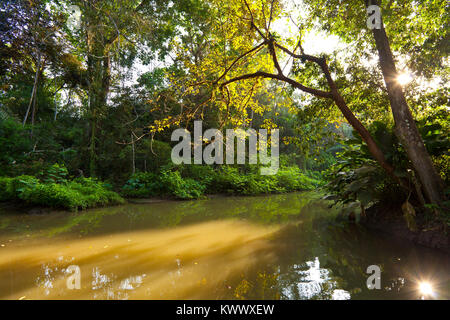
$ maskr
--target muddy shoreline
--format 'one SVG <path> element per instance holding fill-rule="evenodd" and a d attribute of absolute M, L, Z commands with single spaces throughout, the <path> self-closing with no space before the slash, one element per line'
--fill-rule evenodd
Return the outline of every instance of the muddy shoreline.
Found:
<path fill-rule="evenodd" d="M 445 228 L 445 227 L 442 223 L 432 222 L 428 222 L 418 218 L 423 215 L 417 215 L 417 221 L 418 231 L 414 232 L 408 229 L 406 222 L 402 215 L 402 211 L 400 205 L 389 205 L 383 204 L 372 207 L 366 211 L 366 218 L 360 222 L 367 229 L 389 235 L 412 242 L 416 244 L 435 249 L 450 254 L 450 230 Z"/>

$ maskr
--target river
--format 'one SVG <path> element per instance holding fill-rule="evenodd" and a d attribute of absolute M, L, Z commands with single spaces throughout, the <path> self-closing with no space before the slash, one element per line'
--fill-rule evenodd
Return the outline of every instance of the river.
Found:
<path fill-rule="evenodd" d="M 382 234 L 374 234 L 357 225 L 336 218 L 337 210 L 333 209 L 314 192 L 252 197 L 221 197 L 187 202 L 165 201 L 96 209 L 75 213 L 63 212 L 35 215 L 0 210 L 0 299 L 421 299 L 450 299 L 450 259 L 446 254 L 398 240 Z M 367 268 L 372 265 L 379 266 L 381 271 L 381 288 L 369 290 L 367 286 Z"/>

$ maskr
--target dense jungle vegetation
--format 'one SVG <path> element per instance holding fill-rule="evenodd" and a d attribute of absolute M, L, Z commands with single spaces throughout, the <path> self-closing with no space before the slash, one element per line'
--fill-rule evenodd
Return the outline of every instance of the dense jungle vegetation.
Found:
<path fill-rule="evenodd" d="M 419 214 L 446 225 L 450 223 L 448 211 L 449 156 L 449 3 L 444 0 L 371 1 L 381 7 L 383 22 L 381 29 L 370 30 L 367 26 L 366 1 L 311 0 L 295 1 L 269 0 L 107 0 L 4 0 L 0 7 L 0 201 L 75 210 L 124 203 L 124 198 L 167 197 L 181 199 L 197 199 L 209 194 L 234 194 L 251 195 L 320 189 L 351 213 L 357 208 L 360 214 L 376 204 L 397 204 L 412 231 Z M 280 129 L 280 168 L 275 176 L 259 174 L 260 165 L 174 165 L 171 160 L 171 131 L 180 127 L 193 131 L 193 120 L 203 120 L 203 129 Z"/>

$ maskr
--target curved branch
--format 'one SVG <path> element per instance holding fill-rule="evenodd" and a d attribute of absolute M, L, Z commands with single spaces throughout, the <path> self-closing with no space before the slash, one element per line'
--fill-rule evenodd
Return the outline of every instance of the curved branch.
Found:
<path fill-rule="evenodd" d="M 216 84 L 222 79 L 226 76 L 226 75 L 234 66 L 238 61 L 246 56 L 251 53 L 258 50 L 259 49 L 267 42 L 265 41 L 259 44 L 259 45 L 237 57 L 233 62 L 224 72 L 214 83 L 215 84 Z"/>
<path fill-rule="evenodd" d="M 221 88 L 229 84 L 237 81 L 260 77 L 273 79 L 286 82 L 292 85 L 293 87 L 305 92 L 312 94 L 318 97 L 325 98 L 332 98 L 332 93 L 307 87 L 294 80 L 287 77 L 281 74 L 273 74 L 261 71 L 259 71 L 254 73 L 242 75 L 231 79 L 221 84 Z"/>
<path fill-rule="evenodd" d="M 296 54 L 291 51 L 283 46 L 275 42 L 274 44 L 275 46 L 291 56 L 298 59 L 311 61 L 314 62 L 319 65 L 323 64 L 324 59 L 310 55 L 304 54 Z"/>
<path fill-rule="evenodd" d="M 296 54 L 292 52 L 288 49 L 283 46 L 282 46 L 275 42 L 274 44 L 275 46 L 291 56 L 298 59 L 310 61 L 315 63 L 320 66 L 321 69 L 324 74 L 328 84 L 332 92 L 338 91 L 337 90 L 337 88 L 333 79 L 332 79 L 330 71 L 325 58 L 321 57 L 316 57 L 311 55 L 303 54 Z"/>
<path fill-rule="evenodd" d="M 271 54 L 274 65 L 278 72 L 278 74 L 283 75 L 283 72 L 279 64 L 277 56 L 275 51 L 274 42 L 275 42 L 273 38 L 268 42 L 269 50 L 270 54 Z"/>
<path fill-rule="evenodd" d="M 262 38 L 267 41 L 268 40 L 267 38 L 256 25 L 254 22 L 254 19 L 253 14 L 249 6 L 247 1 L 245 0 L 244 1 L 245 5 L 247 8 L 250 14 L 251 18 L 251 27 L 255 29 Z"/>

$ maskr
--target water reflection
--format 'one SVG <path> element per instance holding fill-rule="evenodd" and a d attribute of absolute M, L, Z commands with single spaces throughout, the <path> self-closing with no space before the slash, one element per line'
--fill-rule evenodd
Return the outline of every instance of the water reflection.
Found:
<path fill-rule="evenodd" d="M 0 211 L 0 245 L 7 237 L 22 238 L 25 233 L 35 237 L 69 236 L 75 234 L 79 236 L 97 235 L 134 230 L 154 228 L 164 228 L 219 219 L 245 219 L 257 223 L 271 224 L 276 223 L 283 223 L 298 219 L 300 213 L 305 209 L 310 206 L 312 201 L 320 197 L 313 193 L 300 194 L 250 197 L 226 197 L 209 200 L 187 201 L 169 201 L 146 204 L 131 204 L 123 206 L 95 209 L 77 213 L 57 212 L 47 215 L 27 215 Z"/>
<path fill-rule="evenodd" d="M 424 295 L 419 291 L 420 283 L 426 281 L 433 284 L 433 299 L 448 299 L 450 293 L 449 256 L 444 254 L 367 232 L 356 225 L 349 225 L 335 219 L 336 211 L 329 209 L 328 203 L 318 200 L 319 195 L 298 193 L 263 197 L 227 198 L 187 202 L 163 202 L 92 210 L 75 214 L 63 212 L 37 216 L 2 213 L 0 219 L 0 299 L 419 299 Z M 367 290 L 367 266 L 376 264 L 382 268 L 382 290 Z M 66 281 L 68 276 L 67 267 L 78 264 L 81 272 L 81 290 L 67 290 Z"/>
<path fill-rule="evenodd" d="M 227 278 L 231 278 L 259 262 L 270 263 L 274 260 L 273 250 L 267 238 L 276 231 L 276 227 L 255 226 L 248 223 L 236 221 L 215 221 L 160 231 L 153 230 L 82 239 L 62 240 L 56 244 L 40 242 L 38 247 L 8 248 L 0 252 L 0 299 L 17 299 L 24 296 L 28 299 L 59 299 L 63 298 L 76 299 L 84 298 L 103 299 L 185 299 L 195 297 L 199 298 L 212 291 L 218 294 L 226 288 L 222 285 Z M 81 290 L 67 290 L 65 268 L 74 264 L 81 268 Z"/>
<path fill-rule="evenodd" d="M 344 300 L 350 299 L 350 293 L 344 290 L 338 288 L 339 285 L 337 281 L 332 278 L 328 269 L 320 268 L 319 258 L 315 257 L 314 261 L 308 261 L 301 265 L 293 265 L 291 274 L 297 277 L 297 283 L 293 285 L 288 285 L 282 289 L 283 296 L 287 299 L 321 299 Z"/>

